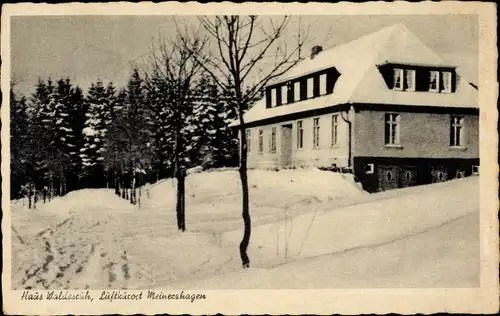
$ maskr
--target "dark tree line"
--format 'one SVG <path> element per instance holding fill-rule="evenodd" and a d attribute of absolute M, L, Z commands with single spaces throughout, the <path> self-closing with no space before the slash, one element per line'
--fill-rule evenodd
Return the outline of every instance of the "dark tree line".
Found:
<path fill-rule="evenodd" d="M 134 69 L 126 86 L 119 90 L 111 83 L 105 84 L 99 80 L 91 84 L 86 94 L 66 77 L 54 83 L 51 79 L 39 80 L 32 95 L 27 98 L 17 94 L 11 88 L 10 97 L 11 129 L 11 199 L 27 198 L 29 207 L 34 209 L 39 201 L 46 201 L 74 190 L 84 188 L 114 188 L 116 194 L 140 206 L 141 186 L 168 177 L 177 177 L 180 173 L 185 178 L 187 169 L 197 166 L 208 168 L 236 165 L 238 157 L 236 136 L 227 126 L 235 117 L 231 107 L 231 97 L 220 92 L 207 76 L 200 73 L 188 83 L 183 102 L 175 102 L 177 92 L 170 81 L 165 81 L 158 72 L 141 75 L 140 70 Z M 185 230 L 185 223 L 179 223 L 179 229 Z"/>

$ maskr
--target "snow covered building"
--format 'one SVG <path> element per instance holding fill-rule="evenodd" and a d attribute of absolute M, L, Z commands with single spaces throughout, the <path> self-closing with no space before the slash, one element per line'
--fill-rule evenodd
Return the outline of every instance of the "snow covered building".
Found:
<path fill-rule="evenodd" d="M 244 116 L 248 150 L 248 168 L 291 167 L 309 166 L 349 168 L 368 191 L 372 192 L 434 182 L 470 175 L 479 171 L 479 113 L 477 88 L 459 74 L 457 65 L 450 65 L 431 50 L 402 24 L 397 24 L 353 41 L 324 51 L 318 46 L 313 47 L 310 57 L 300 62 L 285 75 L 266 87 L 266 97 L 256 103 Z"/>

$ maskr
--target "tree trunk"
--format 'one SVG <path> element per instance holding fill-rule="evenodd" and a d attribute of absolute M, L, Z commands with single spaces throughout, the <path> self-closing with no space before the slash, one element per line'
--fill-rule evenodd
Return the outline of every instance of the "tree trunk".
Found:
<path fill-rule="evenodd" d="M 120 196 L 120 188 L 118 175 L 115 174 L 114 180 L 115 190 L 115 194 L 118 196 Z"/>
<path fill-rule="evenodd" d="M 37 197 L 37 189 L 35 184 L 33 192 L 33 209 L 36 209 Z"/>
<path fill-rule="evenodd" d="M 176 207 L 177 217 L 178 229 L 183 232 L 185 231 L 185 176 L 182 172 L 178 172 L 177 175 L 177 200 Z"/>
<path fill-rule="evenodd" d="M 134 176 L 131 176 L 130 181 L 130 201 L 132 204 L 136 204 L 134 202 Z"/>
<path fill-rule="evenodd" d="M 28 201 L 29 209 L 33 208 L 32 207 L 32 201 L 33 187 L 33 183 L 30 182 L 28 188 Z"/>
<path fill-rule="evenodd" d="M 240 154 L 240 164 L 239 171 L 242 187 L 242 216 L 244 224 L 244 235 L 239 247 L 243 268 L 250 268 L 250 260 L 247 253 L 248 246 L 250 241 L 251 231 L 251 220 L 249 208 L 249 190 L 248 186 L 247 163 L 247 148 L 245 130 L 244 128 L 241 129 Z M 239 121 L 242 121 L 241 117 Z"/>

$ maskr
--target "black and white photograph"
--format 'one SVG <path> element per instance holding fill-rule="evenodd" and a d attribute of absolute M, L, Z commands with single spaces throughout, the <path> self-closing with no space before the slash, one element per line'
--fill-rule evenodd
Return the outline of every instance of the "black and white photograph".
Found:
<path fill-rule="evenodd" d="M 234 3 L 226 13 L 222 4 L 179 6 L 179 12 L 152 5 L 133 14 L 134 3 L 109 11 L 111 4 L 81 5 L 72 12 L 58 4 L 44 8 L 7 6 L 2 15 L 2 67 L 2 178 L 4 291 L 18 303 L 6 310 L 30 310 L 29 304 L 43 304 L 44 312 L 32 307 L 37 314 L 67 313 L 171 313 L 168 304 L 183 312 L 200 312 L 243 313 L 288 310 L 258 308 L 258 304 L 297 306 L 297 311 L 321 313 L 313 289 L 326 301 L 347 293 L 353 302 L 366 290 L 375 302 L 352 309 L 377 305 L 377 290 L 391 303 L 390 294 L 436 291 L 435 299 L 424 295 L 414 301 L 415 309 L 371 309 L 364 312 L 417 312 L 453 310 L 453 305 L 436 299 L 459 293 L 455 309 L 465 313 L 470 299 L 470 311 L 498 312 L 498 180 L 496 120 L 496 57 L 486 42 L 495 40 L 496 20 L 486 20 L 483 13 L 496 7 L 465 5 L 461 13 L 446 12 L 451 6 L 431 6 L 427 14 L 417 12 L 425 6 L 380 7 L 342 6 L 313 11 L 314 4 L 303 4 L 304 11 L 294 11 L 292 5 L 240 7 Z M 314 309 L 308 310 L 299 293 L 308 293 Z M 241 299 L 246 309 L 223 307 Z M 412 305 L 411 294 L 399 299 L 401 305 Z M 426 303 L 449 307 L 425 308 Z M 340 312 L 331 306 L 324 313 Z"/>

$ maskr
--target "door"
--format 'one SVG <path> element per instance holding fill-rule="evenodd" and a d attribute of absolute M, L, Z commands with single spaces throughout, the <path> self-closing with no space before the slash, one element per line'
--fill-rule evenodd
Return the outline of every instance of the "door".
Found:
<path fill-rule="evenodd" d="M 292 162 L 292 126 L 291 124 L 289 125 L 282 125 L 281 130 L 281 166 L 283 167 L 287 167 L 291 166 Z"/>

